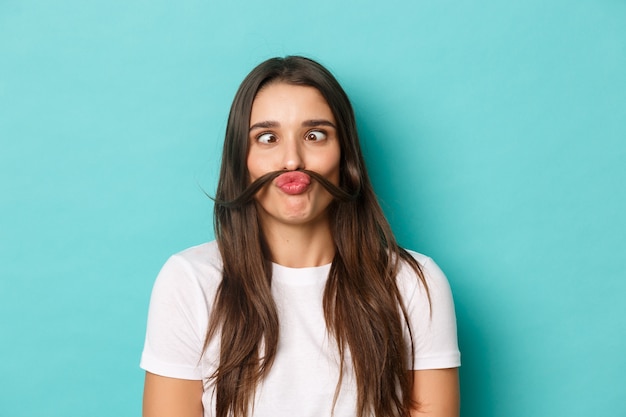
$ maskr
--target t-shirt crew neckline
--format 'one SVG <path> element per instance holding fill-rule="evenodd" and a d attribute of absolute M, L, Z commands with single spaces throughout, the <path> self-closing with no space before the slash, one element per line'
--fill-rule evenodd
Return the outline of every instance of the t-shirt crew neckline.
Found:
<path fill-rule="evenodd" d="M 323 283 L 327 280 L 332 263 L 319 266 L 298 268 L 288 267 L 278 264 L 272 262 L 272 281 L 279 283 L 282 285 L 297 286 L 313 285 Z"/>

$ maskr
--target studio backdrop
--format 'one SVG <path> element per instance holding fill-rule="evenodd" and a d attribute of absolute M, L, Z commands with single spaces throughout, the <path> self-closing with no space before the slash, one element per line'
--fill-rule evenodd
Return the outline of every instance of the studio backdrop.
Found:
<path fill-rule="evenodd" d="M 402 246 L 433 256 L 447 274 L 455 297 L 461 353 L 462 417 L 614 417 L 625 416 L 626 334 L 626 191 L 626 2 L 618 0 L 438 1 L 285 1 L 140 0 L 84 1 L 0 0 L 0 415 L 5 417 L 140 416 L 143 374 L 139 367 L 151 287 L 161 266 L 171 254 L 213 238 L 211 195 L 215 190 L 227 113 L 238 84 L 255 65 L 269 57 L 300 53 L 320 61 L 336 75 L 353 101 L 368 167 L 381 202 Z"/>

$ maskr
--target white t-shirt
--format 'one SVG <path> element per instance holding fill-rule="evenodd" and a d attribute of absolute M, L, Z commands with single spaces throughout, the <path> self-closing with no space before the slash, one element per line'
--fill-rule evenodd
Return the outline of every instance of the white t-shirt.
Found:
<path fill-rule="evenodd" d="M 336 344 L 327 332 L 322 306 L 322 297 L 330 265 L 306 268 L 290 268 L 273 264 L 272 290 L 277 306 L 280 323 L 280 336 L 276 358 L 269 374 L 257 389 L 253 417 L 311 417 L 330 416 L 339 374 L 339 359 Z M 204 380 L 203 404 L 205 417 L 214 416 L 215 405 L 213 387 L 208 378 L 214 371 L 219 360 L 219 338 L 214 338 L 203 355 L 203 348 L 211 309 L 221 278 L 222 261 L 216 242 L 209 242 L 186 250 L 171 257 L 163 267 L 156 280 L 151 297 L 146 338 L 140 366 L 148 372 L 168 377 L 192 380 Z M 409 267 L 403 267 L 398 275 L 397 282 L 408 312 L 414 341 L 414 370 L 450 368 L 460 366 L 453 301 L 449 285 L 443 273 L 431 259 L 423 255 L 412 252 L 422 267 L 426 277 L 432 301 L 432 316 L 425 290 Z M 334 411 L 335 417 L 353 417 L 356 413 L 356 385 L 353 377 L 350 357 L 346 357 L 343 382 Z"/>

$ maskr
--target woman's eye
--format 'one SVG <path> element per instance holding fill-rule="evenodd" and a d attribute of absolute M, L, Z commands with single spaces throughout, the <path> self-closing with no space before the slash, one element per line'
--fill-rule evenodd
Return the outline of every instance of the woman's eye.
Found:
<path fill-rule="evenodd" d="M 264 133 L 256 137 L 258 142 L 266 144 L 275 143 L 277 140 L 276 136 L 272 133 Z"/>
<path fill-rule="evenodd" d="M 326 133 L 322 131 L 311 131 L 309 132 L 308 132 L 305 139 L 308 141 L 321 141 L 326 139 L 327 137 Z"/>

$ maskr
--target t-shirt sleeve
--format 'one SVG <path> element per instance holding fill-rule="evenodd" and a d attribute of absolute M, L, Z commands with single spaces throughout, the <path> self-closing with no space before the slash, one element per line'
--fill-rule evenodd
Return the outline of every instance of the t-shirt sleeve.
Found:
<path fill-rule="evenodd" d="M 180 256 L 176 255 L 168 260 L 159 273 L 153 288 L 150 302 L 145 343 L 140 365 L 146 371 L 163 376 L 191 380 L 202 380 L 201 360 L 208 321 L 208 307 L 201 286 L 192 270 Z"/>
<path fill-rule="evenodd" d="M 427 293 L 422 283 L 413 278 L 409 297 L 406 305 L 413 337 L 413 370 L 419 370 L 451 368 L 460 366 L 460 352 L 458 346 L 456 320 L 453 299 L 449 283 L 445 275 L 433 260 L 427 257 L 418 258 L 424 273 L 430 295 L 430 305 Z M 405 266 L 404 270 L 411 269 Z"/>

